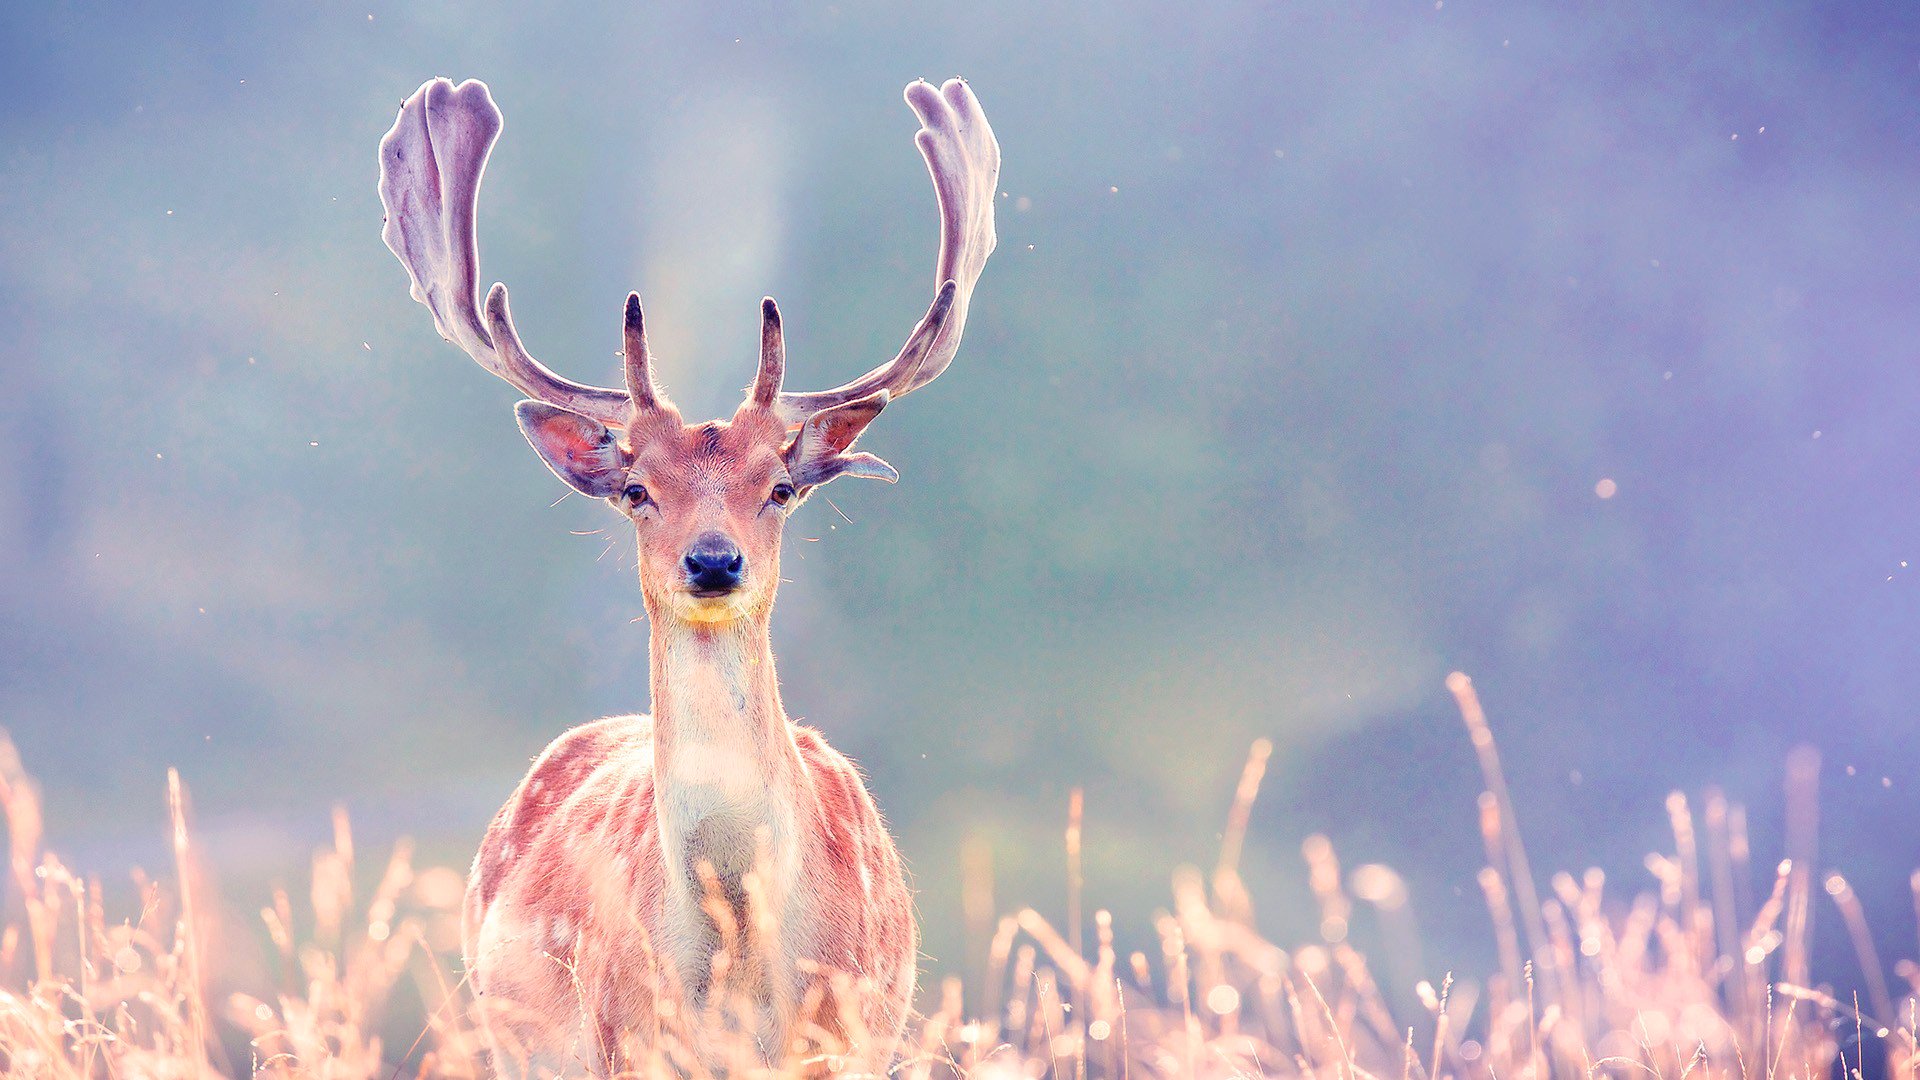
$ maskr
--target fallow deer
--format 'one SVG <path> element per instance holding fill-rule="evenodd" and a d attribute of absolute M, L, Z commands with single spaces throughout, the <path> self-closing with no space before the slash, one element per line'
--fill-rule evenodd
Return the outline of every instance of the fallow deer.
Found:
<path fill-rule="evenodd" d="M 511 1072 L 616 1071 L 664 1066 L 680 1073 L 784 1062 L 812 1052 L 824 1068 L 881 1073 L 897 1047 L 915 986 L 917 935 L 900 857 L 856 770 L 816 730 L 791 723 L 782 706 L 768 634 L 785 522 L 811 493 L 841 475 L 897 480 L 895 469 L 854 443 L 889 402 L 936 379 L 956 354 L 974 285 L 995 243 L 993 205 L 1000 151 L 972 90 L 962 81 L 909 84 L 904 95 L 922 123 L 915 140 L 933 178 L 941 220 L 933 302 L 895 358 L 832 390 L 786 391 L 782 321 L 772 298 L 763 300 L 759 366 L 746 399 L 729 419 L 689 425 L 653 380 L 639 295 L 625 299 L 623 389 L 567 380 L 531 357 L 514 328 L 503 284 L 478 297 L 476 193 L 503 120 L 484 83 L 432 79 L 410 96 L 380 147 L 384 235 L 441 334 L 528 397 L 514 408 L 520 430 L 552 471 L 575 491 L 610 504 L 633 521 L 649 627 L 651 714 L 602 719 L 564 733 L 543 752 L 487 830 L 468 881 L 462 946 L 497 1070 Z"/>

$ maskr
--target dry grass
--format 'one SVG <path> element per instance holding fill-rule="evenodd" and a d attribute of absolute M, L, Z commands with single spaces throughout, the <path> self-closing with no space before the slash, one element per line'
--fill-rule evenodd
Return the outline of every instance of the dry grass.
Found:
<path fill-rule="evenodd" d="M 1386 941 L 1405 928 L 1406 889 L 1388 868 L 1367 865 L 1344 875 L 1330 841 L 1310 836 L 1302 848 L 1321 915 L 1321 940 L 1287 950 L 1259 935 L 1237 865 L 1269 748 L 1256 744 L 1233 800 L 1220 859 L 1212 871 L 1176 871 L 1171 910 L 1156 917 L 1158 955 L 1116 953 L 1108 913 L 1093 912 L 1091 952 L 1081 948 L 1078 799 L 1067 828 L 1070 923 L 1060 932 L 1030 909 L 1000 919 L 990 947 L 990 973 L 970 1003 L 955 977 L 937 984 L 937 1006 L 915 1026 L 896 1074 L 906 1078 L 1314 1076 L 1323 1080 L 1570 1077 L 1920 1077 L 1915 1021 L 1920 969 L 1905 961 L 1894 969 L 1911 986 L 1890 992 L 1851 888 L 1835 873 L 1817 882 L 1811 866 L 1816 762 L 1806 754 L 1789 761 L 1789 852 L 1764 893 L 1753 888 L 1743 811 L 1710 793 L 1698 813 L 1680 793 L 1668 800 L 1675 850 L 1648 858 L 1657 889 L 1627 900 L 1610 899 L 1600 871 L 1554 875 L 1542 895 L 1527 862 L 1490 733 L 1468 680 L 1449 679 L 1486 778 L 1480 822 L 1488 860 L 1480 878 L 1502 964 L 1485 978 L 1418 985 L 1419 1014 L 1396 1016 L 1365 957 L 1347 941 L 1357 903 L 1372 909 Z M 139 910 L 107 918 L 99 882 L 80 879 L 41 847 L 39 800 L 11 745 L 0 733 L 0 797 L 10 829 L 12 884 L 0 946 L 0 1067 L 14 1077 L 468 1077 L 484 1072 L 456 969 L 460 874 L 445 867 L 415 871 L 402 845 L 363 904 L 354 902 L 355 852 L 344 816 L 314 862 L 310 894 L 299 908 L 281 891 L 260 912 L 277 961 L 244 993 L 218 964 L 225 927 L 203 891 L 179 779 L 170 775 L 175 863 L 170 885 L 136 874 Z M 1868 1000 L 1839 1002 L 1810 978 L 1809 911 L 1823 892 L 1837 908 L 1860 952 Z M 403 1023 L 420 1032 L 413 1046 L 383 1045 L 377 1031 Z M 979 889 L 968 889 L 969 918 L 990 917 Z M 768 1073 L 821 1072 L 819 1058 Z"/>

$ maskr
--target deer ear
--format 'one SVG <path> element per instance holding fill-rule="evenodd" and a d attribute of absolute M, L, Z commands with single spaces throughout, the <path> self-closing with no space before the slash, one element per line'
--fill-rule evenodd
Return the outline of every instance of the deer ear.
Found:
<path fill-rule="evenodd" d="M 885 407 L 890 393 L 883 388 L 871 395 L 819 412 L 805 422 L 786 451 L 787 465 L 796 485 L 803 489 L 822 484 L 842 475 L 897 481 L 898 471 L 877 456 L 864 452 L 848 452 L 857 439 Z"/>
<path fill-rule="evenodd" d="M 594 419 L 538 401 L 526 400 L 515 405 L 515 417 L 523 434 L 553 472 L 576 491 L 594 498 L 609 498 L 620 490 L 632 460 L 609 427 Z"/>

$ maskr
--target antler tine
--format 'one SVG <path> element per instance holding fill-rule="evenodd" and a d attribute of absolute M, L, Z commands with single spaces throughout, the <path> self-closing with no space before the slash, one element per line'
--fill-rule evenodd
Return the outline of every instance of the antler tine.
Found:
<path fill-rule="evenodd" d="M 915 141 L 927 163 L 941 212 L 941 243 L 936 265 L 934 302 L 894 359 L 835 389 L 815 392 L 779 393 L 776 407 L 787 424 L 798 425 L 820 411 L 886 390 L 894 399 L 930 382 L 944 371 L 958 351 L 972 289 L 995 245 L 994 204 L 1000 160 L 998 144 L 974 94 L 962 79 L 950 80 L 937 90 L 922 80 L 908 85 L 904 97 L 922 122 Z"/>
<path fill-rule="evenodd" d="M 512 325 L 504 284 L 495 284 L 487 295 L 484 325 L 478 301 L 476 214 L 478 192 L 488 156 L 503 124 L 486 84 L 472 79 L 455 86 L 449 79 L 437 78 L 422 85 L 403 105 L 393 127 L 382 140 L 379 192 L 387 216 L 382 237 L 410 274 L 412 297 L 429 308 L 440 334 L 461 347 L 472 359 L 528 396 L 611 424 L 629 423 L 632 405 L 626 392 L 573 382 L 551 371 L 527 353 Z"/>
<path fill-rule="evenodd" d="M 615 426 L 626 426 L 631 423 L 634 407 L 626 392 L 578 383 L 554 373 L 528 354 L 521 342 L 511 320 L 506 286 L 497 282 L 489 291 L 485 310 L 494 348 L 486 354 L 469 353 L 485 367 L 530 397 Z M 489 356 L 497 363 L 487 363 Z"/>
<path fill-rule="evenodd" d="M 651 378 L 650 355 L 645 335 L 644 318 L 640 298 L 637 292 L 630 292 L 625 304 L 623 335 L 623 367 L 628 395 L 636 412 L 659 408 L 661 397 Z"/>
<path fill-rule="evenodd" d="M 772 297 L 765 297 L 762 302 L 763 325 L 760 364 L 751 393 L 751 401 L 757 406 L 768 407 L 775 405 L 784 378 L 785 354 L 781 317 L 776 303 Z"/>

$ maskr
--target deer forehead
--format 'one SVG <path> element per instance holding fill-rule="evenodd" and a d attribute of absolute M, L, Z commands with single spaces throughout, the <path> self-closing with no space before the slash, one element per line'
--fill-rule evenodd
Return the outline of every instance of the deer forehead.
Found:
<path fill-rule="evenodd" d="M 737 420 L 679 426 L 675 431 L 649 439 L 637 448 L 632 473 L 662 491 L 697 496 L 724 496 L 745 484 L 757 485 L 784 471 L 783 447 L 786 434 L 776 422 L 744 423 Z"/>

